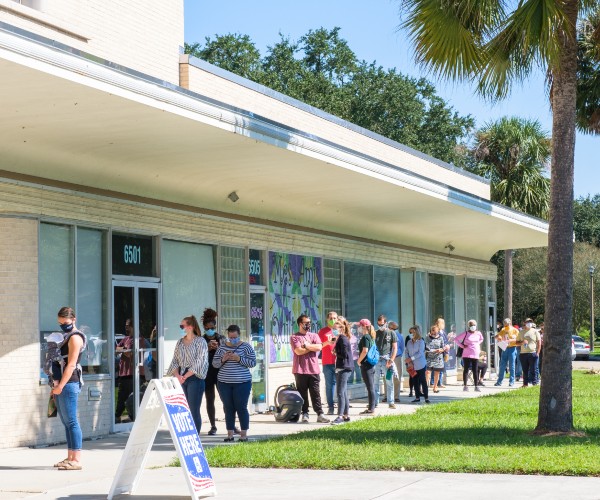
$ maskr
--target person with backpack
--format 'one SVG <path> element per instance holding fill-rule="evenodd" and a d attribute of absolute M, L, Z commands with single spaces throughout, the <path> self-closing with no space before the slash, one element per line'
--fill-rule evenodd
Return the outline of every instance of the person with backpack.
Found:
<path fill-rule="evenodd" d="M 422 339 L 420 326 L 415 325 L 408 330 L 412 336 L 411 340 L 407 343 L 405 352 L 406 358 L 407 369 L 414 381 L 415 398 L 411 403 L 419 403 L 422 395 L 425 399 L 425 403 L 430 403 L 428 396 L 428 385 L 426 375 L 425 341 Z"/>
<path fill-rule="evenodd" d="M 62 358 L 66 360 L 61 368 L 62 372 L 60 379 L 53 379 L 51 393 L 54 397 L 59 417 L 65 428 L 68 452 L 67 458 L 53 465 L 60 470 L 81 470 L 82 432 L 77 416 L 78 398 L 83 384 L 80 360 L 87 343 L 85 335 L 76 328 L 76 320 L 75 311 L 69 307 L 62 307 L 58 312 L 58 323 L 64 334 L 64 339 L 60 346 Z M 55 374 L 59 371 L 55 365 L 52 370 Z"/>
<path fill-rule="evenodd" d="M 368 319 L 361 319 L 359 322 L 359 332 L 362 336 L 359 342 L 359 356 L 357 363 L 361 370 L 361 374 L 367 390 L 368 398 L 368 408 L 360 413 L 364 415 L 374 414 L 376 405 L 375 378 L 375 367 L 379 361 L 379 353 L 375 344 L 376 332 Z"/>

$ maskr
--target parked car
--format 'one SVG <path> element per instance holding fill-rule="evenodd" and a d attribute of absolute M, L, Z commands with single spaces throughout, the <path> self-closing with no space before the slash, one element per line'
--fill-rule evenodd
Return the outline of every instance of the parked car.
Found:
<path fill-rule="evenodd" d="M 575 343 L 573 339 L 572 338 L 571 354 L 571 358 L 573 362 L 576 359 L 577 355 L 575 347 Z"/>
<path fill-rule="evenodd" d="M 589 359 L 590 353 L 590 345 L 581 337 L 577 335 L 572 335 L 572 338 L 574 345 L 576 356 L 577 357 L 585 359 Z"/>

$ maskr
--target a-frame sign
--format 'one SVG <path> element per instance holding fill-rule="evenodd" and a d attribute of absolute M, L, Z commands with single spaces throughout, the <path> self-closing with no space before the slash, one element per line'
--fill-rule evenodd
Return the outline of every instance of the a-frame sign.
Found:
<path fill-rule="evenodd" d="M 134 493 L 158 430 L 162 415 L 166 418 L 170 432 L 178 454 L 183 472 L 192 498 L 196 499 L 216 495 L 215 485 L 181 385 L 176 378 L 167 377 L 150 381 L 143 398 L 134 424 L 108 496 L 110 500 L 116 495 L 127 493 Z"/>

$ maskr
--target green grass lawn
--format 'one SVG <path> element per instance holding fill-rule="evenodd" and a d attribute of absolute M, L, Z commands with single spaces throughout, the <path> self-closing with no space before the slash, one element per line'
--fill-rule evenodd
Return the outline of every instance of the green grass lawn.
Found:
<path fill-rule="evenodd" d="M 600 376 L 574 372 L 573 410 L 576 430 L 586 433 L 584 437 L 537 437 L 530 434 L 537 422 L 539 387 L 522 389 L 484 397 L 422 407 L 416 414 L 373 418 L 258 442 L 211 448 L 206 453 L 209 463 L 214 467 L 392 470 L 438 471 L 600 476 Z"/>

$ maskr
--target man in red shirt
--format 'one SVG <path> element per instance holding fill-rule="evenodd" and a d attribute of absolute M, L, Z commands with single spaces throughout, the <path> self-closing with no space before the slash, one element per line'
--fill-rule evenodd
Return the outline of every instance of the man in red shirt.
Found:
<path fill-rule="evenodd" d="M 333 352 L 333 347 L 335 343 L 337 333 L 332 329 L 338 318 L 337 312 L 332 311 L 327 314 L 327 325 L 318 332 L 318 334 L 322 344 L 321 357 L 323 372 L 325 380 L 325 389 L 328 408 L 328 415 L 334 415 L 334 396 L 336 393 L 335 356 Z"/>

